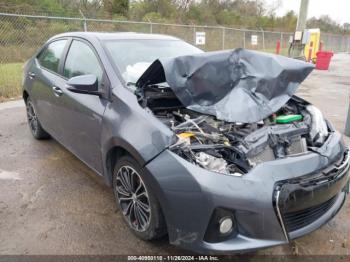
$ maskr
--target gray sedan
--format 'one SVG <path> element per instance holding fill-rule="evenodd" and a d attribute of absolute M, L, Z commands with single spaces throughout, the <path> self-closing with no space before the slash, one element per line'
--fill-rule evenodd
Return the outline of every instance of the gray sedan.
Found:
<path fill-rule="evenodd" d="M 113 189 L 116 201 L 131 231 L 144 240 L 156 239 L 167 235 L 170 243 L 201 253 L 227 253 L 251 250 L 288 243 L 291 240 L 309 233 L 326 223 L 341 209 L 349 188 L 349 153 L 339 134 L 316 107 L 294 94 L 300 84 L 314 68 L 311 64 L 279 56 L 241 49 L 205 53 L 201 50 L 177 38 L 161 35 L 126 33 L 95 33 L 77 32 L 53 36 L 24 66 L 23 92 L 30 130 L 36 139 L 54 138 L 105 179 L 106 184 Z"/>

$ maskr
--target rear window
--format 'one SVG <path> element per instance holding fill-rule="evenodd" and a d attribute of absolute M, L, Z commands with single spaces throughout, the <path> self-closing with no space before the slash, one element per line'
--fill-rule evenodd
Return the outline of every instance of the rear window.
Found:
<path fill-rule="evenodd" d="M 41 52 L 37 58 L 41 66 L 51 71 L 58 73 L 58 69 L 61 57 L 64 49 L 67 42 L 67 40 L 58 40 L 51 43 Z"/>

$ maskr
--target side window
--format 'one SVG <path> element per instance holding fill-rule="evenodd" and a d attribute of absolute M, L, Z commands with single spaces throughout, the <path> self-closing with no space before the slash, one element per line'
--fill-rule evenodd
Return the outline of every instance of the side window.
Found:
<path fill-rule="evenodd" d="M 43 67 L 52 71 L 58 73 L 58 69 L 60 60 L 65 46 L 67 42 L 67 40 L 59 40 L 51 43 L 39 54 L 38 58 L 39 64 Z"/>
<path fill-rule="evenodd" d="M 89 46 L 81 41 L 73 40 L 66 59 L 64 69 L 64 76 L 68 78 L 81 75 L 92 74 L 96 76 L 98 80 L 99 86 L 102 79 L 103 71 L 95 54 Z"/>

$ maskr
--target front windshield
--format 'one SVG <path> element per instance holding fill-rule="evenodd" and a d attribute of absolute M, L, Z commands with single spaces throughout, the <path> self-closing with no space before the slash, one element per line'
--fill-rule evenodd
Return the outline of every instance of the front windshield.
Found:
<path fill-rule="evenodd" d="M 121 73 L 124 80 L 128 83 L 135 83 L 149 66 L 157 59 L 202 53 L 203 51 L 183 41 L 177 40 L 158 40 L 133 39 L 131 40 L 109 40 L 105 41 L 105 45 L 111 56 L 113 61 Z"/>

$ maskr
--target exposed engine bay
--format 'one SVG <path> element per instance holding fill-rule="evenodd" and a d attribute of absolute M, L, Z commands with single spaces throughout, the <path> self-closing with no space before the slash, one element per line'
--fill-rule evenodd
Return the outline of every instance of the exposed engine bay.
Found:
<path fill-rule="evenodd" d="M 265 53 L 242 49 L 216 51 L 193 55 L 159 59 L 153 62 L 136 83 L 136 95 L 141 106 L 147 108 L 176 134 L 177 142 L 170 147 L 172 151 L 190 162 L 208 170 L 230 175 L 241 176 L 260 163 L 304 153 L 323 144 L 328 134 L 328 128 L 320 110 L 301 99 L 293 96 L 301 82 L 310 74 L 314 67 L 309 63 Z"/>
<path fill-rule="evenodd" d="M 241 176 L 260 163 L 286 157 L 305 153 L 312 148 L 321 146 L 328 135 L 328 128 L 319 110 L 298 97 L 293 97 L 277 112 L 258 122 L 250 123 L 227 122 L 218 119 L 214 116 L 193 111 L 184 107 L 169 87 L 158 85 L 152 85 L 136 90 L 140 105 L 148 109 L 177 135 L 177 142 L 170 147 L 172 151 L 188 161 L 208 170 L 234 176 Z"/>

